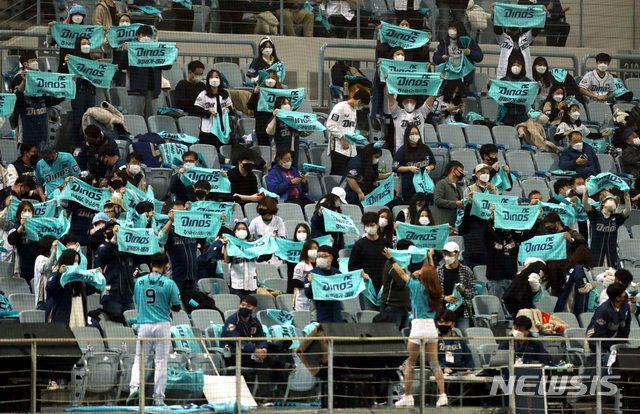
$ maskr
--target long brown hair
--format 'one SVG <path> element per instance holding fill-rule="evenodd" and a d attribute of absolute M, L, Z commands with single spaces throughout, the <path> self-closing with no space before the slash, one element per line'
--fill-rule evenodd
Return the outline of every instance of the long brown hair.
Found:
<path fill-rule="evenodd" d="M 578 247 L 571 257 L 569 261 L 568 269 L 570 269 L 577 265 L 581 265 L 589 270 L 593 267 L 593 255 L 591 249 L 584 245 Z"/>
<path fill-rule="evenodd" d="M 420 270 L 419 279 L 425 290 L 425 294 L 428 295 L 429 305 L 432 311 L 440 309 L 442 306 L 442 297 L 443 293 L 436 269 L 433 265 L 424 265 Z"/>

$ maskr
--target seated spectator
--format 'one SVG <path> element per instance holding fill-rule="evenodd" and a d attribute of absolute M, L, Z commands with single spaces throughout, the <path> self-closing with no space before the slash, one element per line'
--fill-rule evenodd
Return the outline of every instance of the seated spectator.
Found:
<path fill-rule="evenodd" d="M 126 160 L 121 158 L 120 159 L 120 155 L 119 150 L 114 148 L 110 146 L 102 146 L 99 151 L 98 156 L 99 161 L 106 166 L 106 170 L 105 177 L 106 178 L 112 173 L 118 170 L 125 170 L 127 165 Z"/>
<path fill-rule="evenodd" d="M 374 147 L 374 144 L 369 144 L 363 148 L 361 153 L 352 158 L 347 165 L 340 184 L 345 189 L 347 202 L 350 204 L 361 206 L 361 202 L 375 189 L 375 182 L 379 180 L 384 180 L 390 176 L 393 172 L 379 173 L 378 167 L 378 163 L 382 155 L 382 149 Z"/>
<path fill-rule="evenodd" d="M 300 174 L 298 170 L 292 163 L 292 153 L 290 149 L 285 148 L 279 150 L 276 154 L 276 162 L 269 172 L 266 179 L 268 191 L 276 193 L 281 198 L 282 202 L 298 204 L 303 210 L 305 205 L 311 204 L 314 202 L 308 197 L 309 185 L 304 174 Z"/>
<path fill-rule="evenodd" d="M 392 167 L 392 171 L 400 176 L 401 183 L 399 204 L 408 203 L 416 192 L 413 183 L 414 174 L 422 174 L 425 170 L 430 173 L 436 168 L 436 160 L 430 148 L 421 140 L 420 128 L 412 125 L 405 128 L 403 138 L 403 144 L 397 151 L 394 156 Z"/>
<path fill-rule="evenodd" d="M 427 206 L 427 196 L 423 193 L 415 193 L 411 199 L 408 207 L 403 209 L 399 211 L 396 217 L 396 222 L 401 222 L 406 224 L 419 225 L 420 211 Z"/>
<path fill-rule="evenodd" d="M 615 271 L 612 281 L 608 281 L 606 272 L 596 276 L 596 281 L 603 283 L 605 289 L 600 293 L 599 300 L 600 305 L 604 304 L 609 298 L 607 291 L 608 286 L 614 283 L 618 283 L 622 285 L 627 290 L 633 281 L 633 276 L 629 270 L 625 269 L 619 269 Z"/>
<path fill-rule="evenodd" d="M 38 241 L 29 239 L 26 232 L 25 225 L 27 218 L 32 218 L 34 210 L 33 206 L 29 201 L 23 200 L 18 206 L 16 212 L 16 218 L 8 233 L 7 242 L 15 249 L 18 274 L 29 283 L 34 276 L 34 263 L 37 256 Z"/>
<path fill-rule="evenodd" d="M 444 374 L 449 374 L 459 372 L 470 372 L 474 370 L 475 366 L 471 352 L 465 340 L 459 339 L 454 339 L 458 337 L 456 331 L 452 328 L 455 328 L 456 315 L 453 311 L 445 309 L 441 309 L 436 315 L 435 319 L 440 339 L 438 341 L 438 355 L 439 363 L 443 370 Z"/>
<path fill-rule="evenodd" d="M 211 184 L 206 180 L 200 180 L 193 184 L 194 199 L 190 199 L 189 201 L 206 201 L 229 202 L 233 202 L 240 201 L 240 197 L 235 197 L 230 194 L 224 193 L 211 192 Z M 224 171 L 223 175 L 227 173 Z M 236 208 L 234 205 L 234 210 Z"/>
<path fill-rule="evenodd" d="M 532 322 L 527 316 L 519 316 L 514 319 L 513 327 L 511 334 L 517 339 L 514 341 L 515 353 L 515 364 L 531 364 L 535 361 L 544 365 L 551 365 L 551 359 L 542 342 L 534 340 L 525 340 L 521 338 L 532 338 L 531 332 Z M 510 340 L 504 340 L 499 345 L 498 350 L 510 350 Z"/>
<path fill-rule="evenodd" d="M 142 170 L 143 158 L 141 154 L 136 152 L 132 152 L 127 155 L 125 173 L 127 181 L 137 188 L 146 193 L 147 187 Z"/>
<path fill-rule="evenodd" d="M 294 25 L 303 25 L 303 37 L 313 37 L 313 33 L 315 18 L 314 13 L 310 11 L 302 9 L 300 6 L 299 0 L 284 1 L 283 24 L 286 36 L 296 36 Z"/>
<path fill-rule="evenodd" d="M 323 196 L 316 205 L 314 213 L 310 221 L 311 227 L 311 237 L 315 239 L 329 234 L 333 238 L 332 251 L 332 257 L 339 257 L 339 251 L 344 248 L 344 233 L 338 232 L 328 233 L 325 228 L 322 210 L 325 208 L 338 213 L 342 213 L 341 209 L 341 205 L 346 203 L 344 190 L 340 187 L 335 187 L 330 194 Z M 337 263 L 333 263 L 333 265 L 337 270 L 338 266 Z"/>
<path fill-rule="evenodd" d="M 396 238 L 395 223 L 392 212 L 389 208 L 385 207 L 378 211 L 379 218 L 378 222 L 379 228 L 378 233 L 380 237 L 384 238 L 389 241 L 392 245 L 396 245 Z"/>
<path fill-rule="evenodd" d="M 430 110 L 427 119 L 431 118 L 431 123 L 437 125 L 442 123 L 461 122 L 464 110 L 464 106 L 462 100 L 462 94 L 463 84 L 461 80 L 449 80 L 442 90 L 442 93 L 438 96 L 432 96 L 428 98 L 425 104 Z"/>
<path fill-rule="evenodd" d="M 622 152 L 620 160 L 621 162 L 622 171 L 633 176 L 637 180 L 640 176 L 640 138 L 637 133 L 637 132 L 628 128 L 623 132 L 622 137 L 625 141 L 627 145 Z"/>
<path fill-rule="evenodd" d="M 628 128 L 637 132 L 639 127 L 640 120 L 635 118 L 626 117 L 625 122 L 620 124 L 614 131 L 610 139 L 612 145 L 623 150 L 627 147 L 626 139 L 622 136 Z"/>
<path fill-rule="evenodd" d="M 591 176 L 595 176 L 601 172 L 600 164 L 597 156 L 592 146 L 588 144 L 585 145 L 582 140 L 583 136 L 581 132 L 577 131 L 571 131 L 569 137 L 570 148 L 566 148 L 561 154 L 559 160 L 559 167 L 561 170 L 574 171 L 579 175 L 585 179 Z M 585 209 L 588 207 L 585 204 Z"/>
<path fill-rule="evenodd" d="M 31 176 L 35 181 L 35 167 L 38 161 L 38 144 L 33 142 L 20 144 L 20 154 L 17 159 L 7 166 L 7 171 L 5 183 L 5 187 L 9 187 L 13 185 L 18 177 L 22 175 L 26 175 Z"/>
<path fill-rule="evenodd" d="M 187 67 L 188 72 L 186 78 L 179 81 L 175 88 L 175 98 L 176 102 L 172 102 L 173 106 L 182 110 L 191 115 L 195 113 L 196 108 L 194 108 L 196 100 L 200 93 L 205 89 L 204 78 L 204 71 L 205 67 L 203 63 L 198 60 L 190 61 Z"/>
<path fill-rule="evenodd" d="M 97 125 L 88 125 L 84 131 L 84 143 L 80 146 L 80 150 L 76 158 L 78 165 L 82 171 L 88 171 L 96 177 L 102 178 L 107 176 L 107 166 L 102 162 L 98 162 L 100 149 L 104 146 L 110 147 L 117 151 L 118 151 L 118 146 L 114 139 L 110 137 L 106 137 Z"/>
<path fill-rule="evenodd" d="M 218 152 L 223 144 L 223 137 L 216 136 L 214 125 L 217 122 L 220 126 L 221 131 L 225 132 L 225 128 L 223 120 L 224 112 L 232 110 L 232 102 L 229 93 L 222 84 L 222 75 L 216 70 L 210 70 L 205 79 L 205 86 L 196 99 L 192 109 L 193 115 L 201 117 L 199 139 L 201 144 L 207 144 L 215 146 Z M 231 131 L 226 131 L 227 134 Z"/>
<path fill-rule="evenodd" d="M 554 136 L 554 141 L 561 141 L 570 134 L 575 131 L 580 132 L 582 136 L 590 139 L 594 139 L 606 137 L 611 134 L 611 130 L 607 129 L 601 133 L 592 132 L 589 128 L 582 124 L 580 117 L 580 107 L 574 100 L 569 106 L 568 110 L 564 115 L 556 130 L 556 134 Z"/>
<path fill-rule="evenodd" d="M 549 119 L 550 124 L 556 126 L 560 124 L 565 115 L 566 111 L 568 111 L 569 106 L 566 98 L 565 89 L 559 85 L 550 87 L 543 106 L 542 111 Z"/>
<path fill-rule="evenodd" d="M 275 100 L 273 116 L 266 128 L 267 134 L 273 137 L 271 146 L 272 150 L 272 155 L 275 151 L 277 158 L 277 153 L 281 150 L 288 149 L 292 152 L 293 162 L 293 166 L 299 166 L 298 160 L 300 151 L 299 147 L 300 143 L 300 132 L 290 127 L 277 117 L 278 110 L 282 110 L 291 111 L 291 106 L 289 100 L 285 97 L 279 97 Z"/>
<path fill-rule="evenodd" d="M 471 185 L 464 190 L 464 198 L 468 200 L 471 194 L 477 192 L 482 193 L 488 193 L 492 194 L 497 195 L 499 194 L 498 189 L 490 182 L 491 178 L 490 172 L 492 168 L 488 165 L 484 164 L 479 164 L 475 167 L 474 174 L 475 183 Z"/>
<path fill-rule="evenodd" d="M 613 76 L 607 72 L 608 67 L 611 62 L 611 56 L 606 53 L 600 53 L 596 55 L 597 68 L 586 73 L 581 80 L 579 85 L 581 93 L 592 101 L 597 101 L 606 102 L 616 89 L 614 82 Z"/>
<path fill-rule="evenodd" d="M 252 172 L 255 167 L 253 156 L 250 151 L 244 151 L 238 157 L 237 168 L 229 170 L 228 177 L 231 183 L 231 195 L 240 199 L 239 204 L 243 206 L 248 202 L 255 202 L 259 201 L 260 197 L 258 194 L 258 185 L 256 177 Z"/>
<path fill-rule="evenodd" d="M 593 264 L 593 255 L 590 249 L 585 245 L 577 248 L 575 252 L 570 258 L 563 291 L 556 304 L 553 312 L 568 312 L 573 313 L 577 318 L 581 313 L 590 312 L 595 303 L 591 299 L 590 291 L 596 288 L 596 284 L 592 280 L 590 275 Z"/>
<path fill-rule="evenodd" d="M 64 152 L 58 152 L 52 142 L 40 143 L 39 151 L 42 157 L 36 165 L 36 184 L 40 189 L 40 194 L 45 194 L 49 195 L 55 191 L 56 187 L 63 185 L 67 177 L 78 176 L 81 171 L 72 155 Z"/>
<path fill-rule="evenodd" d="M 180 168 L 177 173 L 172 176 L 169 188 L 170 192 L 175 196 L 176 200 L 184 202 L 191 201 L 195 201 L 194 187 L 190 186 L 185 186 L 180 177 L 186 170 L 187 167 L 196 167 L 200 166 L 200 161 L 197 153 L 193 151 L 187 151 L 182 155 L 183 167 Z"/>
<path fill-rule="evenodd" d="M 492 180 L 497 173 L 498 173 L 501 168 L 506 172 L 509 180 L 507 191 L 511 189 L 512 183 L 511 175 L 509 166 L 507 164 L 499 165 L 498 150 L 497 146 L 493 144 L 485 144 L 480 147 L 479 152 L 481 159 L 482 163 L 490 166 L 490 177 Z"/>
<path fill-rule="evenodd" d="M 337 268 L 332 265 L 334 259 L 333 250 L 330 246 L 319 246 L 316 261 L 316 267 L 311 270 L 307 277 L 309 283 L 309 287 L 305 289 L 305 294 L 307 298 L 312 299 L 316 312 L 315 317 L 315 321 L 321 323 L 339 323 L 343 322 L 341 313 L 342 309 L 342 304 L 340 301 L 314 300 L 313 284 L 312 286 L 313 275 L 316 274 L 323 276 L 330 276 L 342 273 Z"/>
<path fill-rule="evenodd" d="M 450 160 L 445 169 L 445 176 L 435 184 L 434 191 L 434 204 L 433 211 L 435 224 L 442 224 L 447 223 L 454 228 L 457 218 L 457 208 L 464 208 L 463 197 L 463 189 L 464 167 L 459 161 Z"/>
<path fill-rule="evenodd" d="M 240 257 L 232 257 L 228 256 L 227 239 L 224 235 L 221 240 L 223 245 L 222 252 L 224 256 L 224 262 L 229 263 L 230 275 L 230 293 L 238 296 L 242 298 L 250 294 L 255 294 L 257 287 L 256 259 L 247 259 Z M 247 224 L 243 221 L 240 221 L 235 224 L 233 231 L 236 238 L 242 241 L 251 241 L 252 237 Z"/>
<path fill-rule="evenodd" d="M 310 288 L 310 282 L 307 276 L 315 266 L 319 247 L 318 243 L 311 239 L 309 239 L 304 244 L 300 254 L 300 259 L 299 263 L 295 265 L 293 276 L 291 284 L 294 296 L 293 305 L 293 310 L 311 310 L 311 301 L 305 294 L 306 289 Z"/>
<path fill-rule="evenodd" d="M 534 59 L 532 66 L 532 77 L 533 81 L 538 82 L 539 89 L 538 98 L 547 98 L 549 95 L 552 89 L 562 88 L 562 84 L 561 86 L 549 70 L 548 63 L 544 57 L 539 56 Z"/>

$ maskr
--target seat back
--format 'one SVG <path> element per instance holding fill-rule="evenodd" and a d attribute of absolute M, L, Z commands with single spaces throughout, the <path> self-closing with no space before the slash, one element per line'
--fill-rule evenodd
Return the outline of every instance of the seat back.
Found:
<path fill-rule="evenodd" d="M 195 310 L 191 313 L 191 321 L 193 326 L 199 330 L 203 331 L 212 324 L 225 324 L 221 314 L 218 311 L 209 309 L 199 309 Z"/>
<path fill-rule="evenodd" d="M 217 306 L 221 311 L 225 313 L 225 320 L 227 317 L 226 311 L 230 311 L 235 312 L 239 309 L 240 300 L 238 296 L 233 294 L 218 294 L 213 296 Z"/>
<path fill-rule="evenodd" d="M 149 131 L 146 123 L 143 117 L 139 115 L 127 114 L 124 115 L 125 125 L 131 136 L 131 137 L 135 137 L 138 135 L 145 134 Z"/>
<path fill-rule="evenodd" d="M 527 151 L 516 150 L 505 153 L 507 163 L 513 171 L 517 171 L 520 177 L 524 178 L 535 177 L 536 173 L 536 169 L 531 155 L 531 152 Z"/>
<path fill-rule="evenodd" d="M 551 296 L 545 296 L 537 302 L 534 302 L 534 307 L 542 311 L 550 314 L 554 312 L 554 309 L 557 302 L 557 297 Z"/>
<path fill-rule="evenodd" d="M 507 150 L 518 150 L 521 146 L 520 140 L 518 137 L 517 132 L 515 128 L 511 126 L 495 126 L 492 130 L 492 135 L 493 133 L 495 144 L 501 144 L 507 146 Z"/>
<path fill-rule="evenodd" d="M 216 169 L 220 169 L 220 164 L 218 156 L 218 152 L 215 146 L 207 144 L 193 144 L 188 150 L 194 151 L 202 155 L 206 163 L 208 168 Z"/>
<path fill-rule="evenodd" d="M 234 63 L 230 62 L 221 62 L 213 64 L 213 68 L 223 74 L 229 82 L 232 88 L 237 88 L 242 87 L 244 83 L 242 74 L 238 65 Z"/>
<path fill-rule="evenodd" d="M 151 168 L 146 171 L 145 178 L 146 183 L 151 186 L 153 190 L 154 196 L 157 200 L 164 200 L 166 197 L 169 190 L 170 181 L 173 174 L 173 170 L 168 168 Z"/>
<path fill-rule="evenodd" d="M 551 192 L 547 184 L 546 180 L 540 179 L 528 179 L 521 182 L 521 184 L 524 196 L 528 196 L 532 191 L 539 191 L 542 195 L 543 199 L 551 199 Z"/>
<path fill-rule="evenodd" d="M 484 125 L 469 125 L 464 129 L 464 133 L 467 139 L 467 142 L 481 145 L 486 144 L 493 144 L 493 137 L 488 127 Z"/>
<path fill-rule="evenodd" d="M 534 159 L 538 171 L 548 171 L 546 172 L 557 170 L 559 169 L 559 164 L 558 166 L 559 159 L 558 155 L 553 153 L 543 152 L 539 152 L 533 155 Z"/>
<path fill-rule="evenodd" d="M 490 315 L 494 313 L 498 313 L 498 320 L 505 320 L 505 316 L 504 309 L 502 305 L 501 300 L 495 296 L 491 295 L 479 295 L 474 297 L 472 301 L 475 315 Z"/>
<path fill-rule="evenodd" d="M 109 96 L 111 100 L 111 104 L 121 108 L 124 114 L 128 114 L 132 112 L 131 110 L 132 108 L 130 98 L 125 87 L 113 87 L 109 89 Z"/>
<path fill-rule="evenodd" d="M 34 310 L 36 305 L 35 304 L 35 295 L 28 293 L 15 293 L 9 295 L 8 298 L 11 308 L 19 314 L 21 311 L 30 310 Z M 27 287 L 28 290 L 28 284 Z"/>
<path fill-rule="evenodd" d="M 0 279 L 0 291 L 4 292 L 4 296 L 8 298 L 10 295 L 17 294 L 30 294 L 31 292 L 30 288 L 28 284 L 25 279 L 21 278 L 13 277 L 4 277 Z"/>
<path fill-rule="evenodd" d="M 157 133 L 162 132 L 175 133 L 179 133 L 178 129 L 174 120 L 172 117 L 164 115 L 153 115 L 148 118 L 147 121 L 150 133 L 151 132 Z"/>
<path fill-rule="evenodd" d="M 293 294 L 282 294 L 277 296 L 276 301 L 276 302 L 278 309 L 283 310 L 290 312 L 294 311 L 293 310 L 293 306 L 294 296 Z"/>
<path fill-rule="evenodd" d="M 24 310 L 19 313 L 19 319 L 20 323 L 46 323 L 46 316 L 45 318 L 46 312 L 43 310 L 37 310 L 33 309 L 31 310 Z"/>
<path fill-rule="evenodd" d="M 581 327 L 577 319 L 573 313 L 565 312 L 555 312 L 554 315 L 563 321 L 568 324 L 569 328 L 579 328 Z"/>
<path fill-rule="evenodd" d="M 465 148 L 466 144 L 466 140 L 463 132 L 461 127 L 457 125 L 449 124 L 439 124 L 438 127 L 438 134 L 440 138 L 440 142 L 445 142 L 449 144 L 455 148 Z"/>
<path fill-rule="evenodd" d="M 179 131 L 186 134 L 198 138 L 200 131 L 200 124 L 201 120 L 199 117 L 191 116 L 185 116 L 178 119 L 178 123 Z M 212 166 L 208 168 L 213 168 Z"/>

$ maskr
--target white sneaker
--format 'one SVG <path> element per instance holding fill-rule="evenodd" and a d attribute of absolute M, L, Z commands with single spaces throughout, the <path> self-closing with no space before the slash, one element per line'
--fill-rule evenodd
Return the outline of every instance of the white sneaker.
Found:
<path fill-rule="evenodd" d="M 446 394 L 440 394 L 438 400 L 436 404 L 436 407 L 446 406 L 450 403 L 448 403 L 448 399 Z"/>
<path fill-rule="evenodd" d="M 395 403 L 395 407 L 413 407 L 414 405 L 414 400 L 413 395 L 403 395 L 402 398 Z"/>

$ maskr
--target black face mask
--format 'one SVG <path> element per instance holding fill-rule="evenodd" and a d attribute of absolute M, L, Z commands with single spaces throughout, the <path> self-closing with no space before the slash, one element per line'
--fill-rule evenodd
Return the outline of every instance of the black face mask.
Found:
<path fill-rule="evenodd" d="M 556 227 L 552 227 L 554 228 L 547 228 L 547 232 L 550 234 L 554 234 L 558 233 L 558 229 L 557 231 Z"/>
<path fill-rule="evenodd" d="M 110 230 L 111 231 L 105 231 L 104 233 L 106 240 L 110 241 L 113 237 L 114 236 L 114 232 Z"/>
<path fill-rule="evenodd" d="M 258 212 L 260 216 L 263 216 L 268 214 L 268 212 L 266 208 L 258 208 Z"/>
<path fill-rule="evenodd" d="M 438 330 L 440 334 L 445 335 L 449 334 L 451 332 L 452 328 L 451 326 L 443 325 L 437 325 Z"/>
<path fill-rule="evenodd" d="M 255 168 L 255 164 L 253 163 L 244 163 L 243 166 L 244 170 L 249 171 L 253 170 Z"/>
<path fill-rule="evenodd" d="M 489 158 L 490 165 L 492 165 L 498 162 L 498 158 Z"/>
<path fill-rule="evenodd" d="M 31 155 L 29 158 L 29 162 L 30 160 L 31 165 L 35 165 L 38 161 L 39 159 L 39 155 L 35 154 L 37 155 Z"/>
<path fill-rule="evenodd" d="M 202 199 L 206 197 L 208 193 L 207 191 L 203 190 L 198 190 L 194 192 L 196 193 L 195 194 L 198 199 Z"/>
<path fill-rule="evenodd" d="M 119 181 L 112 181 L 110 184 L 110 185 L 114 190 L 118 190 L 122 188 L 124 186 L 122 181 L 118 180 Z"/>
<path fill-rule="evenodd" d="M 463 179 L 465 174 L 464 175 L 464 171 L 463 173 L 457 173 L 456 176 L 458 180 L 462 180 Z"/>

